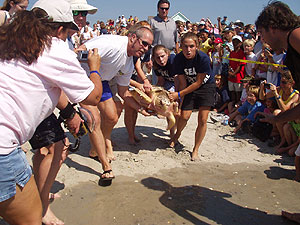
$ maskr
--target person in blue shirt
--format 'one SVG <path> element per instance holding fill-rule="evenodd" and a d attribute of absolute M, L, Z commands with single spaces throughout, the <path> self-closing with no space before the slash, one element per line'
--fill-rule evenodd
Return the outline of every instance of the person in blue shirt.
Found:
<path fill-rule="evenodd" d="M 178 76 L 179 86 L 178 92 L 171 92 L 170 97 L 181 102 L 181 113 L 177 122 L 177 130 L 174 136 L 169 142 L 170 147 L 174 147 L 177 142 L 191 115 L 193 110 L 198 110 L 198 124 L 195 135 L 195 142 L 191 156 L 192 161 L 199 159 L 198 152 L 199 148 L 206 133 L 207 127 L 207 120 L 210 109 L 214 103 L 214 96 L 216 89 L 214 78 L 211 74 L 210 58 L 206 54 L 197 50 L 199 45 L 197 35 L 193 33 L 189 32 L 184 34 L 181 40 L 181 44 L 182 52 L 176 55 L 174 62 L 175 74 Z"/>
<path fill-rule="evenodd" d="M 247 94 L 247 99 L 235 112 L 231 114 L 229 120 L 228 119 L 229 124 L 233 119 L 237 122 L 237 126 L 234 131 L 236 133 L 242 126 L 242 125 L 245 121 L 249 121 L 253 123 L 255 122 L 255 118 L 254 115 L 258 112 L 263 112 L 264 108 L 265 108 L 263 104 L 259 101 L 258 102 L 259 92 L 259 87 L 254 85 L 252 85 L 248 87 Z"/>

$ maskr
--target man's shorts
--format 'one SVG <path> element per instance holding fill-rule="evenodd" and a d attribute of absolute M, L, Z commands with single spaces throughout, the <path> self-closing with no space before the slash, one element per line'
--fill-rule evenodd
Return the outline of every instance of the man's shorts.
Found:
<path fill-rule="evenodd" d="M 16 185 L 17 183 L 20 187 L 24 187 L 29 180 L 32 174 L 31 168 L 26 158 L 24 151 L 19 147 L 10 153 L 6 155 L 0 155 L 0 203 L 15 196 L 16 192 Z M 22 203 L 25 204 L 27 203 Z"/>
<path fill-rule="evenodd" d="M 300 144 L 299 144 L 295 152 L 295 155 L 299 157 L 300 157 Z"/>
<path fill-rule="evenodd" d="M 37 149 L 48 146 L 49 145 L 57 142 L 64 139 L 66 137 L 60 123 L 55 115 L 53 113 L 43 121 L 40 124 L 37 128 L 33 136 L 29 141 L 32 147 L 32 149 Z"/>
<path fill-rule="evenodd" d="M 197 90 L 184 96 L 184 99 L 181 108 L 183 110 L 198 110 L 201 106 L 205 106 L 212 107 L 214 104 L 214 96 L 216 91 L 216 87 L 214 83 L 212 84 L 205 84 L 202 86 Z"/>
<path fill-rule="evenodd" d="M 228 87 L 229 91 L 239 92 L 243 92 L 242 91 L 243 88 L 241 83 L 234 83 L 230 81 L 228 81 Z"/>
<path fill-rule="evenodd" d="M 113 97 L 113 94 L 110 88 L 109 81 L 102 81 L 102 86 L 103 90 L 102 95 L 100 102 L 103 102 Z"/>

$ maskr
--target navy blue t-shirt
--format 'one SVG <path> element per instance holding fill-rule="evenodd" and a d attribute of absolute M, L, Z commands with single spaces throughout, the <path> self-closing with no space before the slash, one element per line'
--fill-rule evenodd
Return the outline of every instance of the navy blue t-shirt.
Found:
<path fill-rule="evenodd" d="M 156 75 L 158 76 L 162 76 L 166 81 L 174 82 L 174 63 L 175 55 L 173 54 L 171 54 L 168 59 L 167 64 L 165 66 L 161 66 L 157 65 L 158 67 L 158 68 L 154 70 Z"/>
<path fill-rule="evenodd" d="M 186 59 L 182 52 L 181 52 L 177 55 L 176 56 L 174 62 L 174 72 L 179 75 L 181 74 L 185 75 L 186 80 L 188 86 L 195 82 L 196 82 L 198 73 L 202 73 L 206 74 L 206 78 L 205 76 L 202 86 L 204 84 L 211 84 L 215 83 L 214 78 L 215 77 L 211 75 L 211 71 L 210 60 L 207 54 L 206 54 L 201 51 L 197 51 L 196 56 L 192 59 Z"/>

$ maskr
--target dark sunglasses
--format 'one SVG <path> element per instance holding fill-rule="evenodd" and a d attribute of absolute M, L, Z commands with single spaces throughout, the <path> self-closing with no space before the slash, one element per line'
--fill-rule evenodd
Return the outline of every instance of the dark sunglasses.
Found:
<path fill-rule="evenodd" d="M 86 17 L 88 13 L 88 11 L 83 11 L 73 10 L 72 13 L 73 11 L 73 16 L 78 16 L 80 14 L 84 17 Z"/>
<path fill-rule="evenodd" d="M 160 7 L 161 10 L 165 10 L 168 11 L 170 9 L 168 8 L 164 8 Z"/>
<path fill-rule="evenodd" d="M 288 84 L 288 82 L 283 80 L 281 80 L 280 83 L 284 84 Z"/>
<path fill-rule="evenodd" d="M 150 49 L 151 48 L 151 44 L 147 43 L 149 42 L 144 41 L 140 38 L 137 38 L 139 39 L 141 44 L 142 44 L 144 48 L 148 48 L 147 47 Z"/>

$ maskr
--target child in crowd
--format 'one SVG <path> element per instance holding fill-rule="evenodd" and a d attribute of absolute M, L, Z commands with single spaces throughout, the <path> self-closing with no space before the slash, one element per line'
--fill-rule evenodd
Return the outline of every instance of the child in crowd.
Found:
<path fill-rule="evenodd" d="M 213 44 L 212 40 L 209 37 L 209 31 L 205 29 L 201 29 L 203 30 L 200 30 L 199 35 L 199 50 L 207 54 L 209 54 L 210 50 L 213 48 L 212 44 Z"/>
<path fill-rule="evenodd" d="M 257 59 L 257 58 L 253 51 L 255 43 L 254 40 L 250 39 L 246 39 L 243 43 L 244 53 L 246 57 L 246 60 L 256 61 Z M 251 63 L 247 63 L 245 66 L 245 72 L 246 76 L 251 76 L 252 74 L 252 69 L 254 68 L 255 64 Z"/>
<path fill-rule="evenodd" d="M 267 83 L 271 83 L 275 85 L 275 86 L 279 86 L 280 84 L 281 75 L 279 75 L 283 72 L 283 68 L 278 66 L 270 66 L 268 67 L 267 76 Z M 265 53 L 268 58 L 268 62 L 270 63 L 279 64 L 283 64 L 283 61 L 285 57 L 285 53 L 284 50 L 280 49 L 275 51 L 273 55 L 272 52 L 267 49 L 266 48 Z"/>
<path fill-rule="evenodd" d="M 260 79 L 267 79 L 267 76 L 268 66 L 263 64 L 256 64 L 252 70 L 252 77 L 254 77 Z M 262 50 L 258 58 L 257 57 L 257 61 L 262 62 L 268 62 L 268 59 L 266 54 L 271 51 L 271 50 L 270 46 L 266 43 L 265 42 L 262 46 Z"/>
<path fill-rule="evenodd" d="M 229 119 L 228 122 L 231 123 L 231 121 L 235 120 L 237 124 L 237 126 L 234 131 L 236 133 L 242 126 L 242 125 L 245 121 L 249 121 L 254 124 L 255 120 L 254 116 L 258 111 L 262 112 L 265 108 L 262 104 L 262 103 L 258 101 L 259 91 L 259 87 L 254 85 L 252 85 L 248 87 L 247 94 L 247 98 L 246 102 L 242 104 L 242 106 L 238 108 L 235 112 L 231 114 Z"/>
<path fill-rule="evenodd" d="M 214 108 L 213 106 L 214 110 L 215 111 L 220 113 L 225 111 L 225 114 L 229 112 L 228 111 L 227 107 L 230 100 L 227 87 L 224 84 L 224 78 L 220 75 L 218 74 L 216 75 L 215 76 L 216 90 Z"/>
<path fill-rule="evenodd" d="M 214 40 L 214 44 L 213 51 L 211 56 L 212 66 L 212 75 L 215 76 L 217 74 L 221 74 L 221 72 L 222 60 L 220 56 L 221 56 L 220 52 L 221 48 L 223 42 L 221 38 L 217 38 Z"/>
<path fill-rule="evenodd" d="M 245 74 L 245 63 L 243 62 L 235 61 L 231 60 L 229 61 L 228 82 L 228 86 L 231 98 L 231 99 L 234 103 L 238 102 L 241 96 L 242 88 L 241 79 L 243 79 Z M 240 59 L 245 60 L 245 55 L 242 49 L 241 50 L 242 43 L 242 39 L 240 36 L 236 35 L 232 38 L 234 49 L 229 55 L 229 58 Z"/>
<path fill-rule="evenodd" d="M 279 148 L 277 151 L 278 154 L 282 154 L 286 152 L 291 156 L 294 156 L 298 145 L 300 144 L 300 119 L 297 120 L 288 122 L 289 123 L 284 124 L 283 129 L 283 133 L 288 146 L 286 147 Z M 292 108 L 293 108 L 300 103 L 293 103 L 291 107 Z"/>

